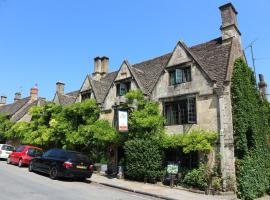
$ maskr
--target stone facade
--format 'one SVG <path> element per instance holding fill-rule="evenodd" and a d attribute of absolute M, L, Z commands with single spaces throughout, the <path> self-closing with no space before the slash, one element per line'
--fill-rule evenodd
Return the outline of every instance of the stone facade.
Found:
<path fill-rule="evenodd" d="M 230 87 L 230 83 L 235 59 L 240 57 L 244 58 L 241 43 L 241 34 L 238 28 L 237 19 L 237 13 L 233 5 L 229 3 L 220 7 L 222 21 L 221 30 L 221 37 L 202 44 L 191 47 L 187 47 L 184 42 L 179 41 L 171 53 L 137 64 L 131 65 L 125 59 L 117 72 L 108 73 L 109 58 L 105 57 L 99 57 L 95 58 L 95 70 L 92 78 L 89 74 L 83 83 L 76 101 L 78 102 L 82 101 L 81 95 L 86 91 L 91 91 L 91 98 L 96 99 L 102 109 L 101 118 L 110 121 L 113 125 L 116 119 L 115 112 L 120 105 L 125 102 L 125 98 L 117 93 L 124 88 L 119 87 L 119 83 L 128 84 L 128 89 L 133 90 L 138 89 L 142 90 L 146 97 L 154 101 L 159 102 L 162 114 L 166 114 L 166 104 L 173 102 L 177 102 L 187 98 L 195 99 L 195 106 L 196 120 L 191 123 L 179 123 L 175 125 L 166 125 L 166 131 L 169 135 L 173 133 L 180 134 L 187 133 L 195 129 L 200 129 L 218 132 L 219 138 L 212 156 L 212 162 L 216 154 L 221 153 L 221 169 L 224 180 L 224 188 L 226 188 L 228 178 L 235 182 L 235 164 L 232 113 Z M 173 72 L 178 79 L 179 73 L 175 71 L 188 68 L 188 72 L 181 71 L 181 77 L 183 73 L 190 73 L 191 79 L 187 81 L 187 76 L 185 81 L 175 84 L 171 84 Z M 102 64 L 102 58 L 106 58 L 104 64 Z M 175 115 L 180 115 L 180 111 Z"/>

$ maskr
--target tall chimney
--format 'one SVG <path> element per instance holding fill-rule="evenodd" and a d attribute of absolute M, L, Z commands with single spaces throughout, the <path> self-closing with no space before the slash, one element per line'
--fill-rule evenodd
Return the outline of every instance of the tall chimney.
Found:
<path fill-rule="evenodd" d="M 102 76 L 103 76 L 107 75 L 109 66 L 109 58 L 105 56 L 104 55 L 101 59 L 101 70 Z"/>
<path fill-rule="evenodd" d="M 269 99 L 267 97 L 268 94 L 267 93 L 267 85 L 265 81 L 264 82 L 264 78 L 263 74 L 259 74 L 259 81 L 258 86 L 262 96 L 265 100 Z"/>
<path fill-rule="evenodd" d="M 58 81 L 56 84 L 56 92 L 60 94 L 64 94 L 64 91 L 65 83 Z"/>
<path fill-rule="evenodd" d="M 96 80 L 100 80 L 101 76 L 101 58 L 99 57 L 95 57 L 94 60 L 94 73 L 92 74 L 94 79 Z"/>
<path fill-rule="evenodd" d="M 36 86 L 30 89 L 30 96 L 32 101 L 39 99 L 38 98 L 38 89 Z"/>
<path fill-rule="evenodd" d="M 16 92 L 15 94 L 14 101 L 15 102 L 21 99 L 21 93 L 20 92 Z"/>
<path fill-rule="evenodd" d="M 237 17 L 238 12 L 236 10 L 232 4 L 230 3 L 228 3 L 219 7 L 221 13 L 222 23 L 221 29 L 222 35 L 222 40 L 225 40 L 232 37 L 240 38 L 241 34 L 238 28 Z"/>
<path fill-rule="evenodd" d="M 1 96 L 0 102 L 0 106 L 2 106 L 6 104 L 6 101 L 7 97 L 5 96 Z"/>

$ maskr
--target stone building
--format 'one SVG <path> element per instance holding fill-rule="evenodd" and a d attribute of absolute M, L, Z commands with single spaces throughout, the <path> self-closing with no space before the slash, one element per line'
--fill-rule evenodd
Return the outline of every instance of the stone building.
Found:
<path fill-rule="evenodd" d="M 30 89 L 30 96 L 23 98 L 21 98 L 21 93 L 19 92 L 15 93 L 14 102 L 10 104 L 6 104 L 6 101 L 7 97 L 5 96 L 1 96 L 0 103 L 0 113 L 7 116 L 12 122 L 19 122 L 23 121 L 26 122 L 30 122 L 31 120 L 31 116 L 29 113 L 30 108 L 34 106 L 42 106 L 46 102 L 45 98 L 39 97 L 38 94 L 38 87 L 34 87 Z"/>
<path fill-rule="evenodd" d="M 241 41 L 241 34 L 238 28 L 237 17 L 237 12 L 231 2 L 220 7 L 221 19 L 222 23 L 220 28 L 221 36 L 204 43 L 189 47 L 182 41 L 179 41 L 171 52 L 161 56 L 136 64 L 131 64 L 125 59 L 116 72 L 109 72 L 109 58 L 105 57 L 96 57 L 94 60 L 94 71 L 92 75 L 87 75 L 80 89 L 76 102 L 80 102 L 90 98 L 95 98 L 102 109 L 101 118 L 106 119 L 114 124 L 119 106 L 126 101 L 124 96 L 129 90 L 138 89 L 142 90 L 145 96 L 149 99 L 159 102 L 163 114 L 166 120 L 166 129 L 168 134 L 175 133 L 186 133 L 194 129 L 202 129 L 215 131 L 219 133 L 219 140 L 216 152 L 221 152 L 221 169 L 223 178 L 230 177 L 234 179 L 235 175 L 235 167 L 233 129 L 231 98 L 230 89 L 232 72 L 235 59 L 242 57 L 244 59 Z"/>
<path fill-rule="evenodd" d="M 70 105 L 76 102 L 77 97 L 79 93 L 79 90 L 67 93 L 64 92 L 65 83 L 59 81 L 59 82 L 56 83 L 56 91 L 54 97 L 52 101 L 53 102 L 59 105 L 66 106 Z"/>

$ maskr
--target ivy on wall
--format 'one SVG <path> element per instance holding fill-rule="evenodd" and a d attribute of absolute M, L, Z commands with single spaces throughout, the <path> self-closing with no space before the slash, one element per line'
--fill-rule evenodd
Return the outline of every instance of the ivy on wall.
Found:
<path fill-rule="evenodd" d="M 264 195 L 269 190 L 270 180 L 270 153 L 268 144 L 270 128 L 269 123 L 270 114 L 269 103 L 261 98 L 259 90 L 257 89 L 254 75 L 252 71 L 243 60 L 239 59 L 235 61 L 233 72 L 231 90 L 232 99 L 233 117 L 235 148 L 235 154 L 237 158 L 236 163 L 237 182 L 238 196 L 242 199 L 252 199 Z"/>

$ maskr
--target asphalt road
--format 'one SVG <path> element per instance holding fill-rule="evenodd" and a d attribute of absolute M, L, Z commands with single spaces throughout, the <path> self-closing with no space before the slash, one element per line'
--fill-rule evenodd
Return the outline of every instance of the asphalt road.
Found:
<path fill-rule="evenodd" d="M 0 200 L 14 200 L 18 199 L 23 200 L 97 200 L 95 199 L 102 200 L 153 200 L 155 199 L 147 196 L 126 192 L 121 190 L 115 189 L 97 184 L 91 182 L 91 178 L 89 181 L 83 182 L 67 180 L 52 180 L 45 175 L 34 173 L 30 173 L 27 168 L 20 168 L 16 166 L 12 165 L 8 165 L 5 161 L 0 161 Z"/>

